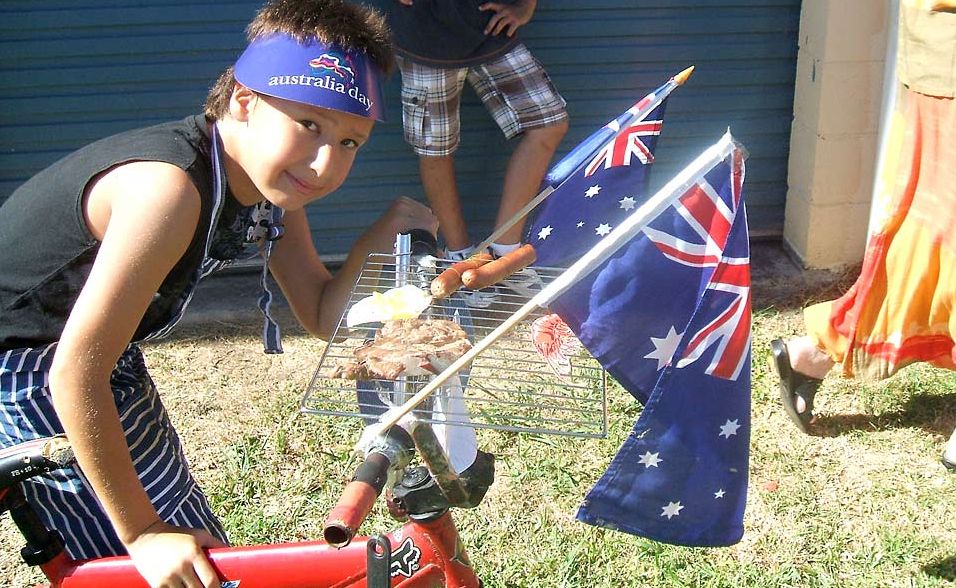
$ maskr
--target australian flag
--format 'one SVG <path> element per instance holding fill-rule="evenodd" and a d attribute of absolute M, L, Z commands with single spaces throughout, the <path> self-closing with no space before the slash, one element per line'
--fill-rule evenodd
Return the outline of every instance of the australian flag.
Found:
<path fill-rule="evenodd" d="M 665 100 L 654 108 L 635 117 L 626 112 L 593 135 L 559 162 L 544 180 L 553 183 L 557 180 L 565 182 L 540 205 L 537 214 L 528 227 L 525 241 L 534 245 L 537 254 L 536 263 L 543 266 L 566 266 L 601 239 L 623 218 L 629 215 L 645 193 L 657 139 L 661 132 L 666 104 Z M 601 193 L 605 188 L 597 181 L 596 176 L 619 178 L 615 181 L 624 188 L 613 194 Z M 569 177 L 561 172 L 568 164 L 584 167 Z M 602 144 L 590 145 L 591 140 L 606 141 Z"/>
<path fill-rule="evenodd" d="M 581 521 L 669 543 L 693 546 L 721 546 L 736 543 L 742 536 L 748 474 L 750 416 L 751 312 L 748 233 L 743 201 L 744 157 L 729 134 L 660 191 L 671 192 L 637 234 L 618 248 L 612 256 L 555 299 L 550 305 L 612 376 L 645 406 L 642 414 L 607 471 L 588 494 L 577 515 Z M 586 185 L 596 200 L 645 203 L 640 167 L 591 165 L 561 188 L 578 191 Z M 557 227 L 570 231 L 578 230 L 578 207 L 550 208 L 536 219 L 536 226 L 554 228 L 552 235 L 534 242 L 541 258 L 553 242 L 564 245 L 573 239 L 561 237 Z M 597 218 L 590 222 L 613 229 L 614 220 Z M 587 241 L 576 241 L 579 255 L 587 248 Z"/>

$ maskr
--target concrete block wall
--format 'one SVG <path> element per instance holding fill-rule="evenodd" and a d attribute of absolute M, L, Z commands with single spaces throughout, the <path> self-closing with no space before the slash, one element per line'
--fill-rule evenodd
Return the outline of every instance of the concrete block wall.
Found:
<path fill-rule="evenodd" d="M 788 191 L 785 215 L 784 244 L 796 261 L 805 268 L 834 269 L 858 263 L 862 257 L 865 246 L 878 143 L 889 18 L 896 18 L 889 0 L 805 0 L 802 6 L 788 178 Z"/>

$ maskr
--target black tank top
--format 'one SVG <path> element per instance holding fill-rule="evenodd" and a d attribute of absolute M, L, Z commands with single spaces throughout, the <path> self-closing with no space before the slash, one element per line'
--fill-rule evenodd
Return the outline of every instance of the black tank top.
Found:
<path fill-rule="evenodd" d="M 39 173 L 16 190 L 0 208 L 0 327 L 0 349 L 34 347 L 58 340 L 71 310 L 89 274 L 100 245 L 86 226 L 82 208 L 83 193 L 90 181 L 100 173 L 120 164 L 136 161 L 161 161 L 177 166 L 187 173 L 201 196 L 201 212 L 196 231 L 189 247 L 164 280 L 139 325 L 133 340 L 139 340 L 167 323 L 185 293 L 191 286 L 204 259 L 206 238 L 214 208 L 214 180 L 210 157 L 211 143 L 204 116 L 192 116 L 183 120 L 122 133 L 93 143 L 65 157 Z M 230 224 L 241 206 L 227 191 L 220 219 Z"/>
<path fill-rule="evenodd" d="M 401 5 L 394 1 L 390 2 L 388 17 L 396 52 L 412 61 L 438 68 L 462 68 L 489 62 L 504 55 L 519 43 L 519 34 L 509 37 L 503 33 L 495 36 L 484 35 L 484 30 L 494 13 L 490 11 L 480 11 L 478 7 L 484 4 L 486 0 L 417 0 L 410 6 Z M 503 4 L 513 4 L 516 0 L 504 0 Z"/>

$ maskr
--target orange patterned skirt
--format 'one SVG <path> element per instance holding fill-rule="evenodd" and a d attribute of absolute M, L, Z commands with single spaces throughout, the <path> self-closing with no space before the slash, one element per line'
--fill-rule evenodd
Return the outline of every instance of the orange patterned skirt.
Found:
<path fill-rule="evenodd" d="M 885 190 L 878 190 L 879 231 L 868 240 L 861 274 L 854 286 L 838 299 L 805 308 L 806 330 L 817 345 L 843 366 L 844 375 L 882 379 L 913 362 L 926 362 L 943 368 L 956 369 L 956 220 L 956 100 L 927 96 L 902 88 L 890 134 L 890 144 L 880 177 Z"/>

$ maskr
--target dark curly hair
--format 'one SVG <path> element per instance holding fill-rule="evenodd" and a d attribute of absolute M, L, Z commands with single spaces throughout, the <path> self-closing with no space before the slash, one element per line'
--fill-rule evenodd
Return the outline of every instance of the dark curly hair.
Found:
<path fill-rule="evenodd" d="M 247 37 L 250 42 L 262 36 L 277 33 L 287 34 L 302 42 L 313 37 L 325 44 L 335 44 L 341 47 L 361 50 L 379 67 L 386 73 L 390 73 L 394 66 L 394 58 L 391 47 L 389 30 L 383 16 L 377 11 L 367 6 L 342 0 L 271 0 L 262 7 L 246 29 Z M 219 120 L 228 112 L 229 101 L 236 83 L 232 65 L 219 76 L 207 95 L 204 111 L 206 117 L 212 120 Z"/>

